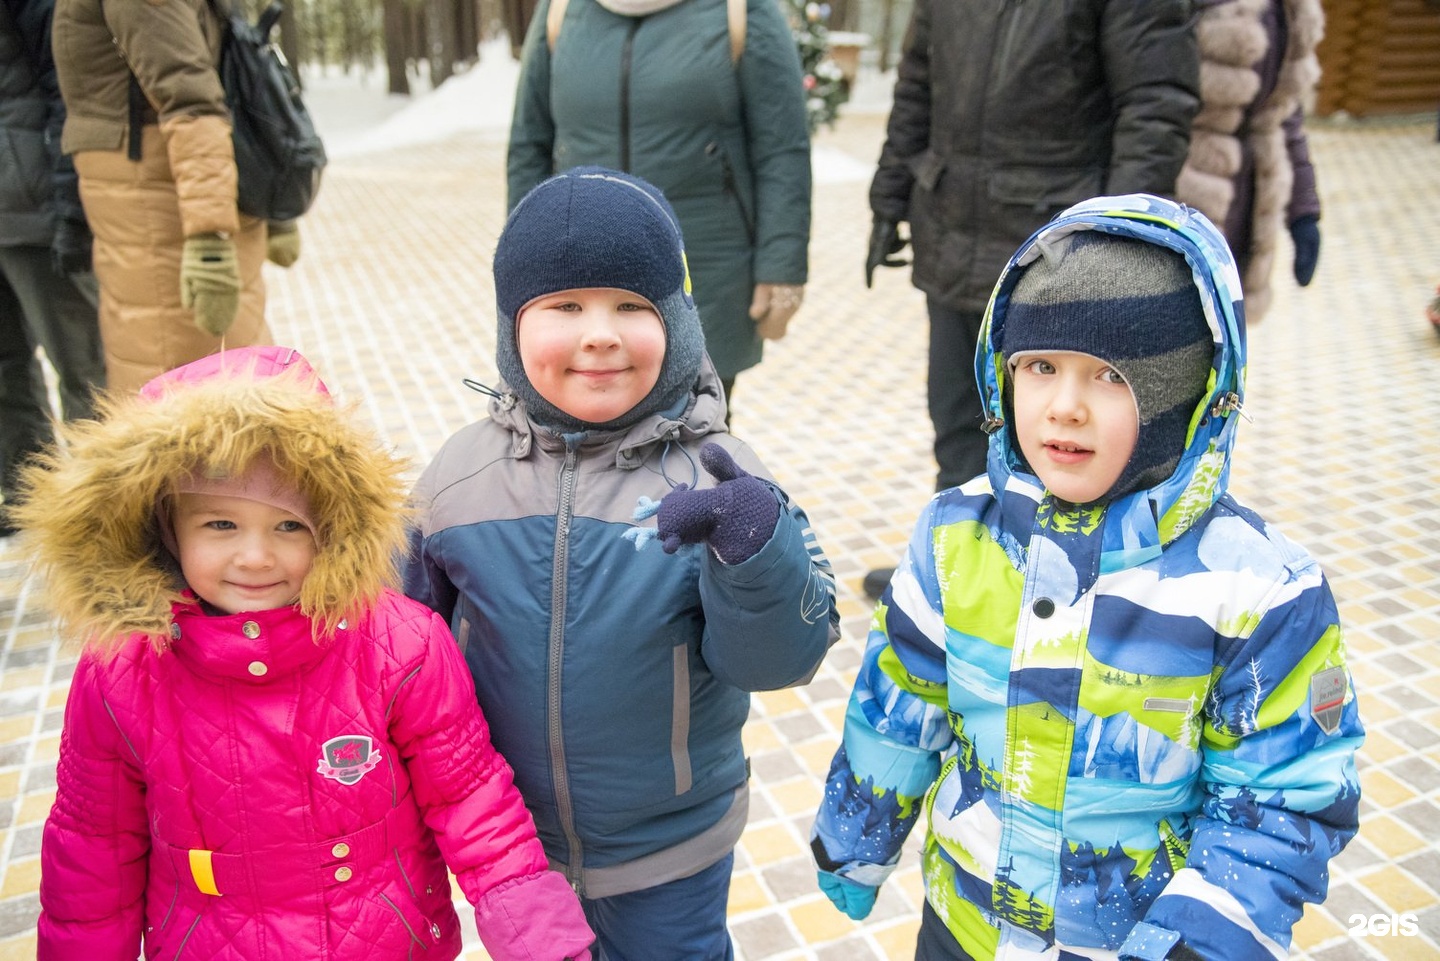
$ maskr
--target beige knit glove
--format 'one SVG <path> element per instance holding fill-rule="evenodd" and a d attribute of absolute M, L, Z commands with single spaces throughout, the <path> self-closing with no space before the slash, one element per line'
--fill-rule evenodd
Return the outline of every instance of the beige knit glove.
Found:
<path fill-rule="evenodd" d="M 804 285 L 790 285 L 761 283 L 755 285 L 749 315 L 756 322 L 758 334 L 765 340 L 779 340 L 785 336 L 789 322 L 802 304 L 804 293 Z"/>
<path fill-rule="evenodd" d="M 267 260 L 283 268 L 288 268 L 298 261 L 301 251 L 301 238 L 297 221 L 292 220 L 284 222 L 270 222 L 267 226 Z"/>
<path fill-rule="evenodd" d="M 182 249 L 180 269 L 181 306 L 193 310 L 196 325 L 204 332 L 216 337 L 222 337 L 233 323 L 238 313 L 241 286 L 236 245 L 233 239 L 217 234 L 200 234 L 186 239 Z"/>

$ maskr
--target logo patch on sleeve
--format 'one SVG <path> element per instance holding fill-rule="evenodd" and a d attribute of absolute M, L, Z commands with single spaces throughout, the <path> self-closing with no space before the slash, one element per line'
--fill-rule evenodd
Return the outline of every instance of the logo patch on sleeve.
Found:
<path fill-rule="evenodd" d="M 1345 671 L 1340 667 L 1332 667 L 1312 675 L 1311 684 L 1311 715 L 1325 733 L 1333 735 L 1338 729 L 1348 686 Z"/>
<path fill-rule="evenodd" d="M 377 766 L 382 758 L 371 737 L 363 735 L 342 735 L 330 739 L 322 745 L 322 757 L 319 762 L 318 773 L 347 785 L 355 784 L 365 774 Z"/>

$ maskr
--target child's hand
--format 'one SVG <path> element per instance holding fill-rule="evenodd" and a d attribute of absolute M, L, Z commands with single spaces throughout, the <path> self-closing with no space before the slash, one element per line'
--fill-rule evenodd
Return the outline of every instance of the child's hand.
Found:
<path fill-rule="evenodd" d="M 851 880 L 820 870 L 817 874 L 820 888 L 830 899 L 838 909 L 854 920 L 861 921 L 871 912 L 878 892 L 877 888 L 863 885 Z"/>
<path fill-rule="evenodd" d="M 661 500 L 657 518 L 657 531 L 665 552 L 673 554 L 684 544 L 706 542 L 724 564 L 738 564 L 754 556 L 771 539 L 779 518 L 779 503 L 773 490 L 765 483 L 742 470 L 724 448 L 714 443 L 707 443 L 700 450 L 700 464 L 721 483 L 711 490 L 693 490 L 682 484 Z"/>

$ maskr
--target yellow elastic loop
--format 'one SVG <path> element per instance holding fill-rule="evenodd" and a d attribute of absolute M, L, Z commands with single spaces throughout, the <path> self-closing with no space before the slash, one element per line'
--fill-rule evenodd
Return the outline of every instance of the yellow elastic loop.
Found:
<path fill-rule="evenodd" d="M 191 872 L 197 887 L 200 892 L 208 895 L 221 896 L 215 881 L 212 863 L 212 852 L 208 850 L 190 849 L 188 853 Z"/>

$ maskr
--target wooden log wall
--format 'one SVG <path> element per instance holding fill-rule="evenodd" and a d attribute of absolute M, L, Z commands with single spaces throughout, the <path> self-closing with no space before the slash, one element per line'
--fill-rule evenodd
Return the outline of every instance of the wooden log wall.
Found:
<path fill-rule="evenodd" d="M 1316 94 L 1315 114 L 1322 116 L 1344 111 L 1356 117 L 1433 111 L 1440 107 L 1440 3 L 1435 0 L 1321 0 L 1326 16 L 1326 33 L 1317 51 L 1322 71 Z"/>

